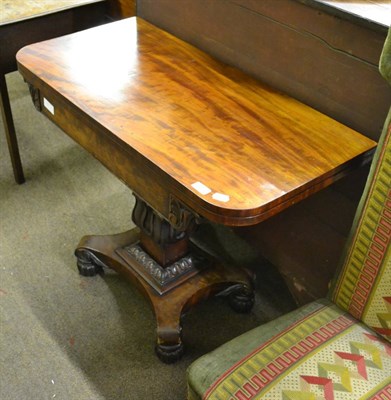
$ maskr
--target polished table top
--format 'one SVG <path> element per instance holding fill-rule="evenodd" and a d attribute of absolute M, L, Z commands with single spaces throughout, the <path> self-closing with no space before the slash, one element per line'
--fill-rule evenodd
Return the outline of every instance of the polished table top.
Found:
<path fill-rule="evenodd" d="M 131 18 L 81 32 L 28 46 L 18 52 L 17 58 L 19 69 L 25 79 L 52 98 L 41 99 L 44 113 L 55 121 L 63 111 L 56 106 L 56 98 L 79 113 L 81 119 L 129 153 L 129 158 L 142 159 L 156 172 L 157 180 L 167 178 L 167 192 L 172 192 L 197 212 L 212 220 L 233 225 L 247 225 L 259 222 L 329 184 L 370 159 L 375 142 L 301 103 L 264 85 L 238 70 L 217 61 L 190 45 L 138 18 Z M 138 185 L 133 174 L 116 174 L 138 193 Z M 110 168 L 110 160 L 96 149 L 88 150 Z M 87 134 L 78 142 L 88 148 Z"/>

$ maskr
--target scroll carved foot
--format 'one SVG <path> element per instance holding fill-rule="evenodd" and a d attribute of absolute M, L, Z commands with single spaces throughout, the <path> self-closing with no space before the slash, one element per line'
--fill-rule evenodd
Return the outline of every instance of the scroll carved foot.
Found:
<path fill-rule="evenodd" d="M 167 364 L 175 363 L 177 361 L 184 355 L 184 347 L 181 336 L 182 329 L 180 321 L 182 306 L 172 305 L 168 299 L 165 305 L 154 310 L 157 318 L 157 343 L 155 347 L 155 351 L 159 359 L 163 362 Z"/>
<path fill-rule="evenodd" d="M 254 304 L 254 293 L 252 287 L 247 285 L 243 283 L 238 283 L 240 284 L 233 285 L 224 290 L 217 295 L 220 297 L 227 297 L 230 305 L 233 310 L 239 313 L 246 313 L 250 312 Z"/>
<path fill-rule="evenodd" d="M 254 303 L 254 292 L 245 287 L 241 287 L 241 288 L 234 292 L 229 295 L 229 304 L 233 310 L 239 313 L 246 313 L 250 312 L 253 307 Z"/>
<path fill-rule="evenodd" d="M 99 273 L 103 272 L 103 267 L 107 266 L 92 252 L 86 249 L 80 248 L 75 251 L 77 259 L 77 265 L 80 275 L 90 277 L 94 276 Z"/>
<path fill-rule="evenodd" d="M 184 352 L 184 348 L 183 343 L 178 343 L 180 344 L 172 345 L 167 345 L 157 344 L 155 347 L 155 351 L 159 359 L 163 362 L 167 364 L 171 364 L 176 362 L 177 361 L 183 356 Z"/>

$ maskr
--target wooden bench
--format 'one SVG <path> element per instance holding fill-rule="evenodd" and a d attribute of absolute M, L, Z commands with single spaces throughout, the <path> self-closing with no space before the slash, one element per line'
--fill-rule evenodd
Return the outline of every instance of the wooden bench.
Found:
<path fill-rule="evenodd" d="M 176 361 L 183 352 L 180 318 L 183 312 L 201 300 L 217 293 L 226 294 L 237 311 L 248 311 L 253 303 L 252 280 L 245 271 L 222 264 L 191 242 L 192 231 L 204 220 L 234 226 L 243 226 L 257 224 L 316 192 L 369 161 L 374 151 L 375 142 L 301 103 L 264 85 L 238 70 L 220 63 L 201 51 L 139 18 L 132 18 L 30 46 L 20 50 L 17 56 L 19 70 L 29 84 L 35 106 L 132 189 L 136 199 L 132 220 L 139 228 L 123 234 L 102 237 L 90 236 L 82 239 L 76 251 L 80 273 L 92 276 L 106 266 L 113 268 L 138 286 L 151 302 L 157 318 L 157 354 L 165 362 Z"/>

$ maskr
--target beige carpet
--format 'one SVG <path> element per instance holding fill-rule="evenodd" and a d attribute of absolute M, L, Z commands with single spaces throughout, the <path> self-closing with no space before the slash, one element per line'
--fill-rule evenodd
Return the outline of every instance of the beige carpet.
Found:
<path fill-rule="evenodd" d="M 222 298 L 212 299 L 194 308 L 183 320 L 183 331 L 186 353 L 182 360 L 173 365 L 162 364 L 154 355 L 155 333 L 154 317 L 148 303 L 137 291 L 113 272 L 91 278 L 79 277 L 73 252 L 82 235 L 117 233 L 131 228 L 132 194 L 129 190 L 86 152 L 34 109 L 26 86 L 17 72 L 7 75 L 15 123 L 27 182 L 19 186 L 14 183 L 3 127 L 0 129 L 0 400 L 57 400 L 144 399 L 167 400 L 184 399 L 186 391 L 186 368 L 196 358 L 234 337 L 293 308 L 293 303 L 272 268 L 266 266 L 256 252 L 234 236 L 230 229 L 219 227 L 202 227 L 202 234 L 209 237 L 214 249 L 234 261 L 251 266 L 262 272 L 257 288 L 256 305 L 249 315 L 235 314 Z"/>

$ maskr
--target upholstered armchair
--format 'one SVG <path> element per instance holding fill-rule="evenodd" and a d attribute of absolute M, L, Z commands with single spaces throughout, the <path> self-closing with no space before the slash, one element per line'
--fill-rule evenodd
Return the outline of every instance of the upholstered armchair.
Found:
<path fill-rule="evenodd" d="M 227 400 L 272 399 L 310 400 L 355 399 L 391 399 L 391 170 L 391 114 L 390 110 L 374 157 L 366 186 L 359 205 L 343 258 L 327 299 L 321 299 L 250 331 L 231 341 L 194 362 L 188 370 L 188 399 Z M 380 71 L 391 85 L 391 34 L 390 30 L 380 62 Z"/>

